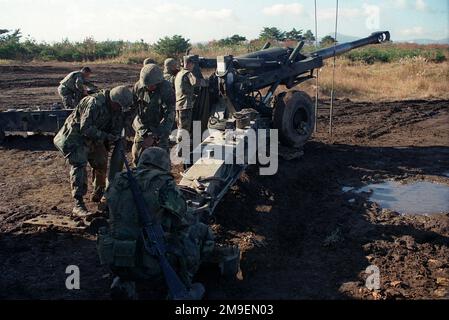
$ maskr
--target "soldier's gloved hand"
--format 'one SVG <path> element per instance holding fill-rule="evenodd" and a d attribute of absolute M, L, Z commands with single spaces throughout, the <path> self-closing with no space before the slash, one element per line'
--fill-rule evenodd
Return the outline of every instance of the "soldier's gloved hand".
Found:
<path fill-rule="evenodd" d="M 108 142 L 113 143 L 117 142 L 121 137 L 118 135 L 108 134 L 107 139 Z"/>

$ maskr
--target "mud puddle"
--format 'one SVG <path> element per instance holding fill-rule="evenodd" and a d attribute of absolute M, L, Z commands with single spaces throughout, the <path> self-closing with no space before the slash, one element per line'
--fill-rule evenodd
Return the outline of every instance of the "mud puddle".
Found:
<path fill-rule="evenodd" d="M 351 187 L 343 187 L 342 191 L 346 193 L 351 192 L 359 194 L 362 193 L 369 193 L 369 200 L 378 203 L 382 208 L 392 210 L 402 214 L 423 215 L 429 215 L 447 213 L 449 212 L 449 186 L 437 183 L 425 181 L 416 182 L 405 184 L 393 181 L 386 181 L 386 182 L 370 184 L 364 187 L 358 189 Z"/>

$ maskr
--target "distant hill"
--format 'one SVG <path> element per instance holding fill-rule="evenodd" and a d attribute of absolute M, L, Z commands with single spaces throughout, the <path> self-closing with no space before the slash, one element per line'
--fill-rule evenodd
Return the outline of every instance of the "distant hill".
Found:
<path fill-rule="evenodd" d="M 362 37 L 358 37 L 346 35 L 337 33 L 337 40 L 339 43 L 350 42 L 360 39 Z M 336 35 L 334 34 L 335 35 L 330 35 L 333 37 Z M 365 35 L 368 36 L 368 35 L 369 34 Z"/>
<path fill-rule="evenodd" d="M 337 40 L 339 43 L 350 42 L 360 39 L 361 37 L 350 36 L 337 33 Z M 325 36 L 331 36 L 333 39 L 335 36 L 334 32 L 333 34 L 329 34 Z M 320 42 L 322 39 L 323 38 L 319 38 Z"/>
<path fill-rule="evenodd" d="M 418 39 L 403 41 L 396 41 L 399 42 L 406 42 L 420 44 L 426 45 L 429 44 L 449 44 L 449 38 L 445 38 L 447 39 L 436 40 L 428 39 Z"/>
<path fill-rule="evenodd" d="M 427 45 L 428 44 L 449 44 L 449 38 L 442 39 L 438 40 L 430 39 L 419 39 L 407 40 L 395 39 L 394 36 L 392 40 L 395 42 L 412 43 Z M 337 32 L 337 41 L 340 43 L 349 42 L 357 40 L 361 38 L 362 37 L 348 36 L 350 35 L 338 34 Z M 328 34 L 328 35 L 333 37 L 336 35 L 334 34 Z"/>

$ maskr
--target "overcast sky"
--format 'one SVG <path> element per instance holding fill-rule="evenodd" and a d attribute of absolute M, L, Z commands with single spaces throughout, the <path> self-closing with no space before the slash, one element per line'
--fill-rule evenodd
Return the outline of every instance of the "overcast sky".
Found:
<path fill-rule="evenodd" d="M 288 31 L 293 28 L 314 30 L 314 0 L 279 1 L 267 0 L 174 0 L 170 1 L 148 0 L 73 0 L 0 0 L 0 29 L 21 29 L 24 35 L 30 35 L 33 39 L 51 42 L 67 38 L 71 40 L 81 40 L 91 35 L 98 40 L 112 39 L 156 41 L 161 37 L 167 35 L 180 34 L 194 42 L 199 42 L 222 38 L 237 33 L 250 38 L 256 38 L 263 26 L 275 26 Z M 406 40 L 428 38 L 437 40 L 449 37 L 449 0 L 388 0 L 372 1 L 340 0 L 339 33 L 354 36 L 365 36 L 375 30 L 391 30 L 393 40 Z M 335 20 L 335 0 L 318 0 L 318 34 L 321 37 L 334 31 Z"/>

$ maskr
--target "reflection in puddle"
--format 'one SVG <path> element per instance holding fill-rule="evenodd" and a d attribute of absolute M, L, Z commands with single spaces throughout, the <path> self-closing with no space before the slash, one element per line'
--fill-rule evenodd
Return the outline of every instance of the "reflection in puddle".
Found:
<path fill-rule="evenodd" d="M 388 181 L 383 183 L 369 185 L 353 191 L 354 193 L 369 192 L 373 191 L 370 196 L 370 201 L 378 203 L 383 208 L 406 214 L 428 214 L 449 213 L 449 187 L 445 185 L 423 181 L 409 184 L 402 184 L 392 181 Z"/>

